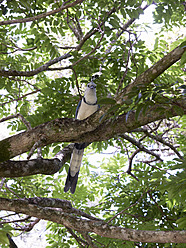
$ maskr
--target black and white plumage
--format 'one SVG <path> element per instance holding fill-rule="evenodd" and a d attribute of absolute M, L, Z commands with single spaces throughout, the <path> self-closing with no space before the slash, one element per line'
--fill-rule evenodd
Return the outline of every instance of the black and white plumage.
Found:
<path fill-rule="evenodd" d="M 64 190 L 66 193 L 70 188 L 72 195 L 75 191 L 78 178 L 78 176 L 81 164 L 84 151 L 84 148 L 89 144 L 87 143 L 75 143 L 71 157 L 70 165 L 65 185 Z M 84 96 L 77 106 L 75 118 L 79 120 L 81 120 L 85 119 L 91 115 L 98 110 L 99 107 L 97 103 L 96 88 L 96 84 L 92 81 L 87 85 Z"/>

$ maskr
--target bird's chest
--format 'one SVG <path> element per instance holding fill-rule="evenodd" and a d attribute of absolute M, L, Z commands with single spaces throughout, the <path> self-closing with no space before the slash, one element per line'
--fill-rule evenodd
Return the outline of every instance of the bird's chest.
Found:
<path fill-rule="evenodd" d="M 93 114 L 93 113 L 97 111 L 97 105 L 89 105 L 83 102 L 82 102 L 77 115 L 77 119 L 81 120 L 85 119 L 89 116 Z"/>

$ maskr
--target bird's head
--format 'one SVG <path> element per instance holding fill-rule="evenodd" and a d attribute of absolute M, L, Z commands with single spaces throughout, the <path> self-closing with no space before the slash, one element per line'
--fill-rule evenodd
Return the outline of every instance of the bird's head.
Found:
<path fill-rule="evenodd" d="M 91 81 L 91 82 L 88 83 L 85 91 L 84 98 L 87 103 L 91 104 L 95 104 L 97 102 L 96 91 L 96 85 L 95 83 Z"/>
<path fill-rule="evenodd" d="M 90 82 L 87 84 L 87 88 L 90 89 L 95 89 L 96 91 L 96 84 L 94 82 Z"/>

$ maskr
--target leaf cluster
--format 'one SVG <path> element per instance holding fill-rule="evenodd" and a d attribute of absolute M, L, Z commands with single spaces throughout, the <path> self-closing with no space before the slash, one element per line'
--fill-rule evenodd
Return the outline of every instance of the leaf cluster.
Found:
<path fill-rule="evenodd" d="M 96 81 L 98 102 L 102 108 L 106 105 L 111 107 L 100 121 L 110 118 L 115 122 L 120 115 L 126 115 L 126 124 L 131 112 L 135 112 L 135 121 L 146 116 L 148 109 L 158 104 L 160 115 L 166 111 L 167 120 L 149 124 L 144 127 L 150 135 L 142 130 L 136 130 L 128 134 L 132 143 L 121 135 L 116 136 L 109 140 L 93 143 L 86 149 L 77 186 L 76 192 L 73 196 L 63 191 L 64 184 L 68 167 L 68 162 L 57 174 L 48 176 L 39 175 L 7 179 L 1 183 L 1 197 L 14 198 L 27 198 L 36 196 L 57 198 L 69 200 L 73 203 L 73 207 L 118 226 L 142 230 L 183 230 L 186 225 L 186 208 L 185 199 L 186 195 L 185 166 L 182 158 L 185 151 L 185 120 L 183 108 L 176 102 L 185 95 L 184 74 L 185 52 L 180 61 L 173 65 L 148 85 L 139 84 L 126 95 L 127 100 L 119 105 L 113 98 L 140 75 L 180 44 L 185 47 L 183 36 L 179 35 L 175 38 L 168 38 L 167 32 L 176 27 L 181 30 L 184 25 L 185 18 L 184 11 L 184 0 L 172 1 L 164 0 L 146 1 L 148 5 L 155 4 L 154 19 L 155 24 L 163 23 L 164 27 L 156 37 L 153 48 L 148 48 L 139 34 L 145 25 L 135 24 L 135 20 L 143 13 L 143 0 L 134 1 L 88 0 L 55 14 L 45 16 L 30 22 L 21 22 L 0 26 L 0 70 L 3 75 L 0 80 L 0 119 L 20 112 L 33 128 L 38 125 L 57 118 L 69 118 L 74 117 L 76 107 L 84 91 L 85 86 L 95 72 L 101 72 L 101 77 Z M 41 14 L 58 9 L 63 5 L 63 1 L 40 0 L 34 1 L 7 1 L 2 2 L 0 6 L 0 21 L 20 19 L 36 17 Z M 55 223 L 50 222 L 46 225 L 50 232 L 47 236 L 48 242 L 48 247 L 73 247 L 78 245 L 77 239 L 74 239 L 68 229 Z M 90 233 L 91 237 L 99 247 L 176 247 L 185 247 L 178 244 L 143 244 L 106 238 Z M 42 148 L 42 156 L 53 158 L 57 152 L 67 145 L 55 143 Z M 19 119 L 9 119 L 7 126 L 14 133 L 27 129 L 25 124 Z M 4 245 L 9 243 L 5 234 L 11 232 L 8 225 L 3 225 L 0 231 L 0 242 Z M 180 119 L 169 120 L 170 111 L 175 111 Z M 152 152 L 161 155 L 162 160 L 155 160 Z M 178 160 L 171 146 L 175 146 L 180 156 Z M 74 234 L 83 239 L 82 235 L 74 230 Z M 144 153 L 145 148 L 149 150 L 148 154 Z M 8 77 L 6 71 L 13 73 Z M 109 159 L 101 159 L 109 155 Z M 128 173 L 130 165 L 132 170 Z M 31 76 L 27 74 L 33 72 Z"/>

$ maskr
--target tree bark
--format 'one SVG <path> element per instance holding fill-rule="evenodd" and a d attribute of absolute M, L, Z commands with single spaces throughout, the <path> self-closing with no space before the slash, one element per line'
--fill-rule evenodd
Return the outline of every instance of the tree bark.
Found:
<path fill-rule="evenodd" d="M 55 155 L 54 159 L 46 159 L 40 158 L 29 160 L 17 161 L 13 160 L 13 161 L 9 160 L 2 163 L 0 163 L 0 177 L 7 177 L 11 178 L 23 176 L 27 176 L 34 175 L 38 174 L 51 175 L 59 171 L 66 162 L 70 159 L 72 150 L 73 150 L 74 144 L 70 144 L 64 148 L 59 152 Z"/>
<path fill-rule="evenodd" d="M 130 84 L 124 88 L 121 92 L 118 97 L 118 102 L 120 102 L 129 98 L 128 95 L 132 90 L 134 87 L 138 87 L 138 89 L 142 89 L 152 82 L 160 75 L 172 65 L 182 58 L 182 56 L 186 50 L 186 46 L 182 47 L 182 44 L 181 44 L 169 53 L 147 70 L 144 72 L 139 76 Z"/>
<path fill-rule="evenodd" d="M 77 231 L 91 232 L 99 235 L 105 237 L 113 238 L 128 241 L 156 243 L 186 243 L 186 231 L 156 231 L 136 230 L 115 226 L 110 225 L 104 222 L 105 221 L 88 220 L 84 218 L 83 219 L 74 214 L 73 216 L 70 212 L 71 206 L 68 201 L 58 199 L 56 205 L 54 205 L 56 199 L 52 200 L 52 198 L 49 204 L 46 197 L 43 201 L 40 197 L 38 202 L 36 198 L 36 201 L 38 205 L 34 204 L 34 200 L 30 200 L 31 203 L 29 203 L 29 199 L 17 199 L 13 200 L 4 198 L 0 198 L 0 209 L 8 211 L 13 211 L 17 213 L 21 213 L 41 219 L 47 220 L 61 224 L 67 227 Z M 39 200 L 42 203 L 39 206 Z"/>
<path fill-rule="evenodd" d="M 14 157 L 30 150 L 37 141 L 40 147 L 42 147 L 55 142 L 93 142 L 103 140 L 107 140 L 115 136 L 123 133 L 132 131 L 132 130 L 152 122 L 166 118 L 167 118 L 167 113 L 169 113 L 169 117 L 177 116 L 178 115 L 170 104 L 166 105 L 156 105 L 150 108 L 145 114 L 145 117 L 142 113 L 136 121 L 135 115 L 135 111 L 131 111 L 129 114 L 125 114 L 118 116 L 115 120 L 109 119 L 100 124 L 100 118 L 104 115 L 108 108 L 107 106 L 102 108 L 96 113 L 85 120 L 75 120 L 66 118 L 62 119 L 56 119 L 46 123 L 40 125 L 30 130 L 23 132 L 0 141 L 0 162 L 6 161 Z M 183 109 L 186 114 L 186 102 L 184 98 L 177 102 Z M 158 107 L 164 107 L 165 111 L 161 114 L 157 111 Z"/>

